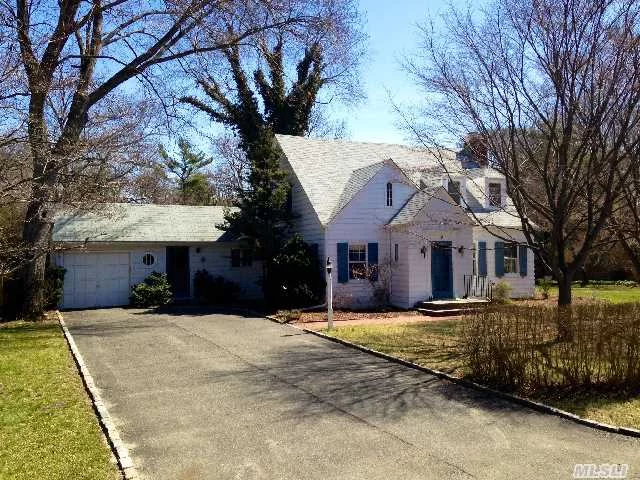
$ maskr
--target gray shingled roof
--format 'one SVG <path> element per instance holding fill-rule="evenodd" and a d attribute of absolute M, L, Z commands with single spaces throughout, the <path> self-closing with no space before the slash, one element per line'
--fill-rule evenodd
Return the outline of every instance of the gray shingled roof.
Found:
<path fill-rule="evenodd" d="M 210 206 L 158 205 L 128 204 L 106 204 L 95 212 L 62 213 L 57 216 L 53 231 L 53 241 L 58 242 L 82 242 L 86 241 L 99 242 L 209 242 L 230 240 L 230 235 L 215 226 L 223 222 L 224 211 L 228 207 Z"/>
<path fill-rule="evenodd" d="M 277 139 L 287 159 L 308 197 L 321 223 L 325 225 L 370 181 L 386 162 L 393 161 L 409 179 L 425 192 L 436 193 L 447 173 L 453 177 L 460 176 L 466 178 L 467 206 L 478 213 L 478 217 L 494 225 L 513 227 L 521 225 L 509 198 L 505 211 L 489 211 L 483 207 L 485 178 L 505 178 L 493 168 L 465 168 L 455 152 L 448 150 L 437 151 L 390 144 L 345 141 L 282 135 L 276 135 Z M 408 202 L 392 221 L 401 222 L 407 220 L 420 210 L 419 203 L 426 200 L 424 195 L 416 195 Z"/>
<path fill-rule="evenodd" d="M 361 183 L 373 170 L 366 169 L 391 158 L 417 186 L 422 175 L 432 176 L 429 172 L 438 172 L 440 176 L 443 170 L 440 161 L 430 151 L 399 145 L 320 139 L 283 135 L 276 135 L 277 139 L 288 161 L 298 178 L 322 224 L 326 225 L 345 200 L 354 197 L 353 188 Z M 456 169 L 455 152 L 442 151 L 442 159 Z M 359 168 L 365 171 L 354 175 Z"/>

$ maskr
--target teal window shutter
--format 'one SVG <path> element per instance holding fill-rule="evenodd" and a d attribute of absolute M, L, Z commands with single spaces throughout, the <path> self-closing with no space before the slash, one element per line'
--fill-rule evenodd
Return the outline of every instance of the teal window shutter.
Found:
<path fill-rule="evenodd" d="M 348 257 L 348 243 L 337 243 L 338 269 L 338 283 L 347 283 L 349 278 Z"/>
<path fill-rule="evenodd" d="M 526 245 L 520 245 L 519 248 L 519 265 L 520 275 L 523 277 L 527 276 L 527 253 L 528 249 Z"/>
<path fill-rule="evenodd" d="M 495 242 L 495 276 L 500 277 L 504 276 L 504 242 Z"/>
<path fill-rule="evenodd" d="M 367 248 L 368 257 L 367 262 L 368 260 L 369 273 L 370 271 L 369 277 L 371 281 L 378 281 L 378 243 L 368 243 L 368 250 Z"/>
<path fill-rule="evenodd" d="M 487 251 L 486 242 L 482 241 L 478 243 L 478 274 L 481 276 L 487 276 Z"/>

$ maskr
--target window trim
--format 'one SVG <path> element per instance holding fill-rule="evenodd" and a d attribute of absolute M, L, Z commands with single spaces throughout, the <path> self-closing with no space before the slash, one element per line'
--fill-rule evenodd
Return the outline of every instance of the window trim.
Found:
<path fill-rule="evenodd" d="M 392 182 L 387 182 L 386 187 L 386 206 L 388 207 L 392 207 L 393 205 L 393 186 Z"/>
<path fill-rule="evenodd" d="M 487 184 L 487 202 L 489 207 L 494 207 L 498 208 L 502 207 L 503 201 L 502 182 L 493 182 L 489 181 Z M 491 192 L 491 187 L 495 185 L 499 186 L 498 187 L 498 195 L 499 195 L 497 204 L 495 201 L 495 196 Z"/>
<path fill-rule="evenodd" d="M 517 242 L 505 242 L 503 248 L 503 275 L 517 275 L 519 272 L 519 250 Z M 512 248 L 515 252 L 515 256 L 507 256 L 507 250 Z M 506 262 L 509 258 L 509 263 L 513 262 L 513 270 L 507 268 L 508 263 Z"/>
<path fill-rule="evenodd" d="M 155 265 L 156 261 L 155 256 L 153 253 L 149 252 L 145 252 L 142 257 L 142 262 L 144 266 L 149 267 Z M 149 257 L 150 261 L 148 264 L 145 260 Z"/>
<path fill-rule="evenodd" d="M 347 259 L 348 277 L 349 281 L 356 280 L 367 280 L 368 276 L 368 244 L 365 242 L 361 243 L 348 243 L 347 255 Z M 351 251 L 353 247 L 363 247 L 364 257 L 364 261 L 360 260 L 351 260 Z M 364 264 L 364 275 L 361 277 L 356 277 L 352 276 L 351 264 Z"/>

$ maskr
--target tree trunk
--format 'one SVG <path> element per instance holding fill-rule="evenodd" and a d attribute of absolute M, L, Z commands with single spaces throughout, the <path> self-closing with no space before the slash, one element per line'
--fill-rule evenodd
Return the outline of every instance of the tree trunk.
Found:
<path fill-rule="evenodd" d="M 558 276 L 558 282 L 559 291 L 558 302 L 557 321 L 558 337 L 558 341 L 565 342 L 570 342 L 573 338 L 572 311 L 571 307 L 572 297 L 571 285 L 572 277 L 564 272 Z"/>
<path fill-rule="evenodd" d="M 44 95 L 33 95 L 31 100 L 29 126 L 29 145 L 33 163 L 33 182 L 23 227 L 23 240 L 28 247 L 28 255 L 22 271 L 22 277 L 24 293 L 20 310 L 24 318 L 35 319 L 40 317 L 44 311 L 45 305 L 45 272 L 47 255 L 50 249 L 53 220 L 53 213 L 50 201 L 57 179 L 56 162 L 52 155 L 48 141 L 48 136 L 44 116 Z"/>
<path fill-rule="evenodd" d="M 588 285 L 589 281 L 589 280 L 586 268 L 583 266 L 581 269 L 582 278 L 581 281 L 581 285 L 582 287 L 586 287 Z"/>
<path fill-rule="evenodd" d="M 561 307 L 571 305 L 572 301 L 572 293 L 571 289 L 572 277 L 564 273 L 560 275 L 557 275 L 559 292 L 558 299 L 558 306 Z"/>
<path fill-rule="evenodd" d="M 32 199 L 29 204 L 23 231 L 23 239 L 29 247 L 29 255 L 22 274 L 24 293 L 22 304 L 21 313 L 25 319 L 38 319 L 42 314 L 45 307 L 45 276 L 47 253 L 50 247 L 52 224 L 49 218 L 51 214 L 42 202 L 37 199 Z"/>

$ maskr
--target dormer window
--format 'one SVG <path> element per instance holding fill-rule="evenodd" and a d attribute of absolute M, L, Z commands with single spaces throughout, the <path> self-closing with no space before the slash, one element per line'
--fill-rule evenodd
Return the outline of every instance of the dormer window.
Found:
<path fill-rule="evenodd" d="M 458 181 L 454 181 L 450 180 L 448 183 L 448 192 L 456 204 L 460 205 L 461 203 L 461 183 Z"/>
<path fill-rule="evenodd" d="M 391 182 L 386 183 L 386 206 L 390 207 L 391 206 L 393 205 L 393 187 Z"/>
<path fill-rule="evenodd" d="M 489 206 L 496 207 L 501 207 L 502 203 L 501 188 L 501 183 L 489 183 L 488 188 L 488 198 Z"/>

